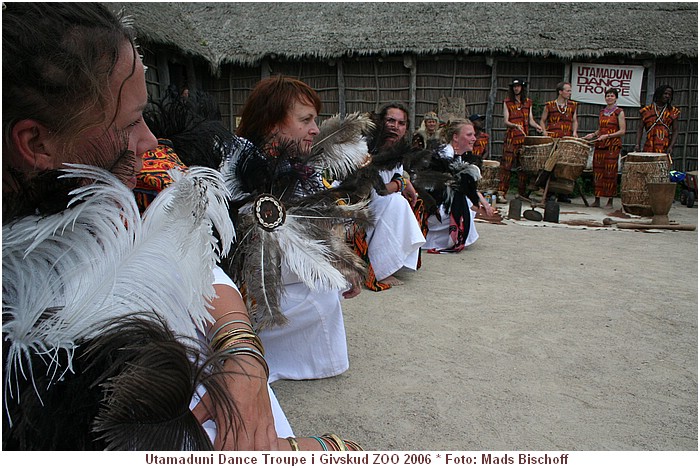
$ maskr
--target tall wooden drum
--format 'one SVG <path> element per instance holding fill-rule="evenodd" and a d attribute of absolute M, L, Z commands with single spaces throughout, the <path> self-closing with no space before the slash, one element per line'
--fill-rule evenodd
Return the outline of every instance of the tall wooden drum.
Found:
<path fill-rule="evenodd" d="M 482 192 L 486 192 L 490 191 L 495 193 L 497 191 L 500 180 L 499 176 L 500 166 L 500 162 L 492 160 L 484 160 L 482 163 L 482 178 L 477 183 L 477 189 Z"/>
<path fill-rule="evenodd" d="M 554 176 L 558 179 L 571 181 L 575 181 L 581 174 L 585 168 L 587 163 L 590 150 L 592 145 L 586 140 L 580 138 L 570 137 L 563 137 L 558 142 L 555 151 L 557 157 L 557 161 L 553 171 Z"/>
<path fill-rule="evenodd" d="M 651 207 L 647 183 L 661 183 L 669 181 L 669 169 L 668 156 L 664 153 L 637 153 L 628 153 L 624 160 L 622 170 L 621 189 L 621 201 L 625 212 L 639 216 L 650 217 L 654 214 Z"/>

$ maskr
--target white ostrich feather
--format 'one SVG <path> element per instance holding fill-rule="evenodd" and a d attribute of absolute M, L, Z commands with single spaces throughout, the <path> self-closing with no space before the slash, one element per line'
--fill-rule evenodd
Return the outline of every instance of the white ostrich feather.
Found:
<path fill-rule="evenodd" d="M 471 176 L 475 181 L 479 181 L 482 177 L 479 167 L 473 164 L 457 160 L 451 164 L 451 169 L 457 174 L 465 173 Z"/>
<path fill-rule="evenodd" d="M 6 388 L 12 390 L 11 379 L 20 375 L 31 378 L 31 369 L 24 369 L 24 358 L 33 353 L 40 353 L 55 366 L 62 351 L 67 356 L 69 370 L 72 353 L 78 341 L 95 337 L 110 319 L 136 312 L 154 312 L 160 314 L 178 336 L 196 338 L 195 326 L 210 318 L 206 299 L 214 294 L 212 269 L 218 257 L 212 230 L 212 222 L 223 238 L 223 249 L 228 249 L 233 231 L 226 207 L 223 181 L 214 170 L 193 170 L 185 174 L 172 174 L 176 181 L 159 195 L 141 220 L 132 192 L 109 172 L 89 166 L 71 165 L 64 176 L 91 179 L 96 181 L 73 191 L 69 207 L 60 213 L 47 217 L 29 216 L 3 227 L 3 330 L 8 348 Z"/>
<path fill-rule="evenodd" d="M 332 253 L 327 242 L 318 239 L 314 239 L 305 232 L 305 226 L 289 211 L 285 224 L 276 229 L 277 239 L 281 252 L 284 252 L 283 261 L 288 267 L 295 274 L 313 291 L 336 289 L 340 290 L 347 286 L 347 281 L 341 272 L 334 267 L 331 262 Z"/>

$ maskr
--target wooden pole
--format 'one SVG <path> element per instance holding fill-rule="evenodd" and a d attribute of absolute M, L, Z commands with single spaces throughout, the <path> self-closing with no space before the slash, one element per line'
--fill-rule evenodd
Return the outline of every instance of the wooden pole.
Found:
<path fill-rule="evenodd" d="M 484 131 L 486 131 L 491 134 L 491 138 L 489 138 L 489 154 L 492 159 L 494 158 L 492 147 L 493 145 L 493 130 L 492 126 L 493 122 L 493 116 L 496 104 L 497 88 L 497 69 L 498 61 L 494 57 L 490 56 L 486 58 L 486 63 L 491 69 L 490 91 L 488 97 L 486 114 L 485 127 Z"/>
<path fill-rule="evenodd" d="M 346 101 L 346 89 L 344 71 L 344 64 L 342 59 L 337 59 L 336 64 L 337 77 L 338 87 L 338 97 L 339 113 L 341 117 L 345 116 L 347 114 Z"/>
<path fill-rule="evenodd" d="M 158 76 L 160 97 L 165 96 L 168 87 L 170 83 L 170 76 L 168 63 L 168 59 L 165 53 L 161 54 L 157 54 L 156 56 L 158 71 Z"/>
<path fill-rule="evenodd" d="M 412 55 L 404 55 L 404 66 L 409 68 L 409 115 L 408 117 L 412 127 L 416 127 L 416 100 L 417 66 L 415 57 Z M 409 128 L 408 131 L 413 132 L 414 128 Z"/>
<path fill-rule="evenodd" d="M 684 139 L 682 161 L 682 166 L 681 170 L 686 172 L 687 164 L 686 162 L 687 158 L 687 154 L 688 142 L 691 131 L 691 125 L 692 117 L 691 119 L 693 100 L 691 99 L 691 95 L 693 91 L 693 83 L 694 67 L 692 66 L 692 62 L 689 62 L 689 66 L 690 72 L 688 80 L 688 111 L 686 117 L 687 118 Z"/>
<path fill-rule="evenodd" d="M 655 90 L 656 84 L 655 85 L 656 80 L 655 73 L 656 61 L 651 61 L 647 68 L 647 63 L 644 64 L 647 69 L 647 85 L 646 106 L 652 102 L 654 90 Z M 640 122 L 640 126 L 644 124 Z"/>
<path fill-rule="evenodd" d="M 234 113 L 233 102 L 233 74 L 232 69 L 228 74 L 229 104 L 229 128 L 231 132 L 235 132 L 236 126 L 236 122 Z"/>
<path fill-rule="evenodd" d="M 373 61 L 374 74 L 376 91 L 375 106 L 375 112 L 379 111 L 381 90 L 379 84 L 378 69 L 377 60 Z"/>

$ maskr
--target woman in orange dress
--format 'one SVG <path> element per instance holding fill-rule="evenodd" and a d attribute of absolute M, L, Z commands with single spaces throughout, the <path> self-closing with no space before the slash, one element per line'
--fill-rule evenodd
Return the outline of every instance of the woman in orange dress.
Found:
<path fill-rule="evenodd" d="M 622 137 L 626 131 L 626 123 L 624 111 L 617 106 L 618 90 L 613 87 L 605 91 L 606 107 L 599 112 L 599 129 L 592 133 L 585 135 L 584 139 L 595 139 L 595 150 L 593 160 L 594 189 L 595 199 L 592 206 L 599 207 L 601 197 L 609 197 L 606 207 L 610 209 L 613 205 L 613 198 L 617 193 L 618 160 L 622 146 Z"/>

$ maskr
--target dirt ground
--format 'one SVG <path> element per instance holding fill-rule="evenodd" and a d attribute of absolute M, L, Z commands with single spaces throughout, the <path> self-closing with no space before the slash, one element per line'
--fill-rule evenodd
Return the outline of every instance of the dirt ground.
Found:
<path fill-rule="evenodd" d="M 297 435 L 312 435 L 334 432 L 360 443 L 368 450 L 593 451 L 698 451 L 698 231 L 660 231 L 652 232 L 504 220 L 502 224 L 478 223 L 479 241 L 461 254 L 424 255 L 421 270 L 398 275 L 406 284 L 381 292 L 366 291 L 344 304 L 351 367 L 345 374 L 325 380 L 274 383 L 273 387 Z M 604 209 L 586 208 L 580 199 L 569 205 L 561 204 L 561 222 L 574 213 L 595 222 L 609 215 Z M 698 211 L 675 202 L 669 218 L 680 223 L 697 225 Z M 502 214 L 507 214 L 508 205 L 498 205 Z"/>

